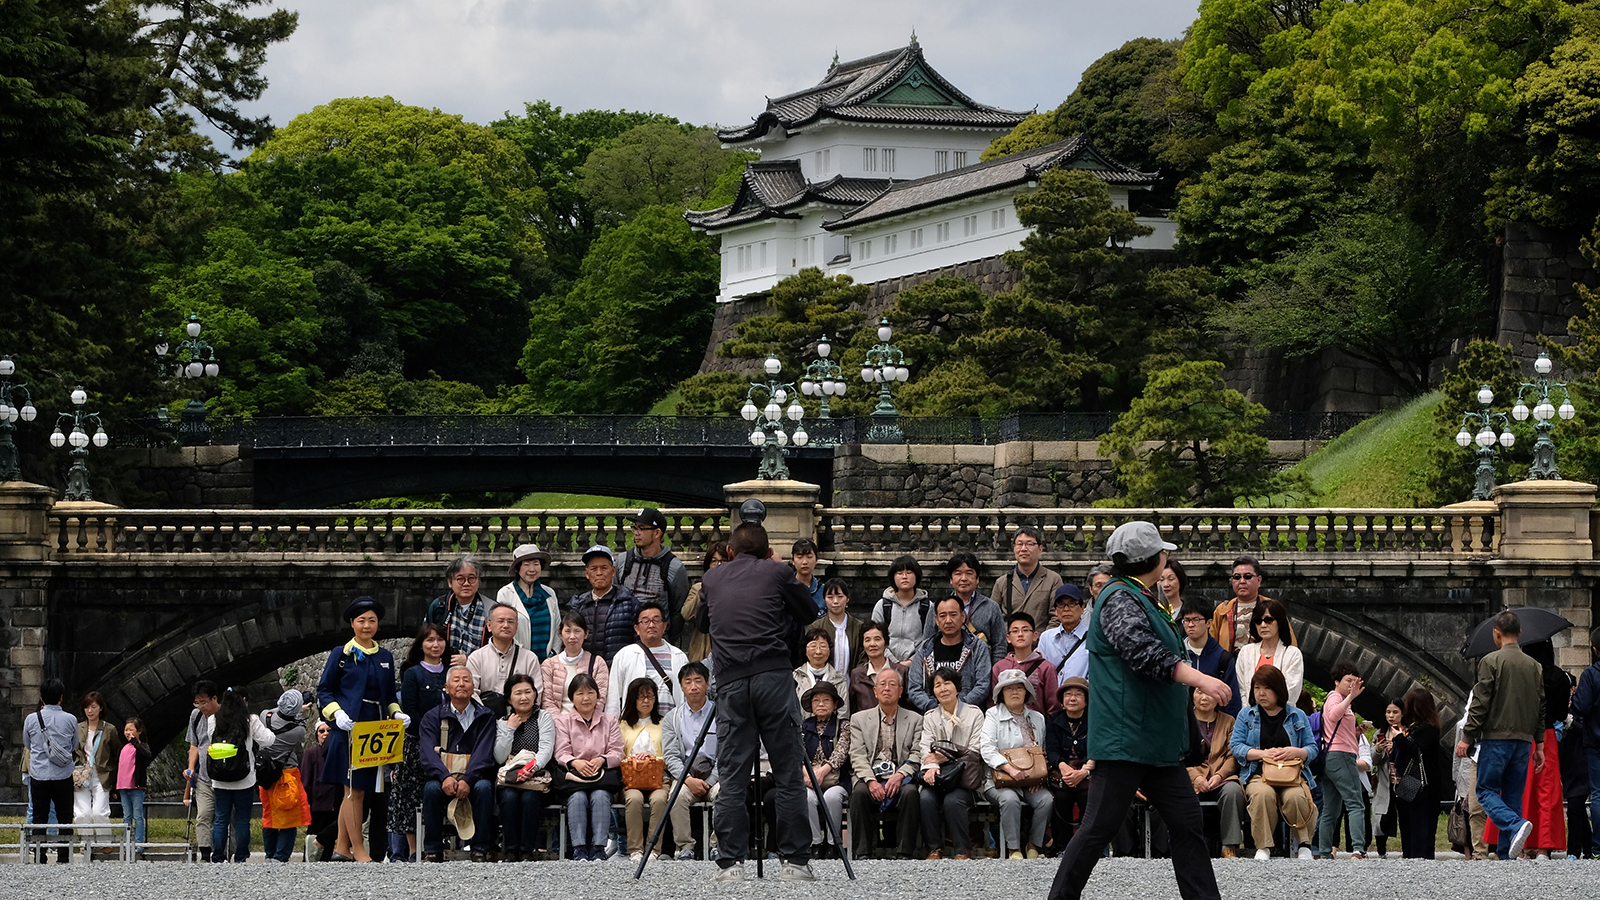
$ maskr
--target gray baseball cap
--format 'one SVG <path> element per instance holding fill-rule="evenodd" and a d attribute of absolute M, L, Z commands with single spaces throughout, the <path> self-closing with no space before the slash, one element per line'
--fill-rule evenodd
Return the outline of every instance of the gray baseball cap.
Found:
<path fill-rule="evenodd" d="M 1156 525 L 1147 521 L 1138 520 L 1125 523 L 1117 527 L 1108 539 L 1106 547 L 1107 555 L 1125 562 L 1145 560 L 1156 557 L 1161 550 L 1176 551 L 1177 545 L 1164 541 Z"/>

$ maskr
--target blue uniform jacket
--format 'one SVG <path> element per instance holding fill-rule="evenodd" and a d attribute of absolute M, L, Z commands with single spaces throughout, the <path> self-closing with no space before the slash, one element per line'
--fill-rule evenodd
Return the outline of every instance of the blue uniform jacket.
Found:
<path fill-rule="evenodd" d="M 342 710 L 355 722 L 381 720 L 400 710 L 396 692 L 396 670 L 391 653 L 381 647 L 370 653 L 362 652 L 353 639 L 337 651 L 330 654 L 317 690 L 318 705 L 324 718 L 331 722 L 336 711 Z"/>

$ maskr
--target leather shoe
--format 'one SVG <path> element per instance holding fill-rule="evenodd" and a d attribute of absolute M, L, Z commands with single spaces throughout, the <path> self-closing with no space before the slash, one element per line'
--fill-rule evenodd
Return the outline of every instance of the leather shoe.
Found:
<path fill-rule="evenodd" d="M 1237 858 L 1237 853 L 1236 849 L 1230 846 L 1224 846 L 1222 849 L 1222 858 L 1229 859 Z"/>
<path fill-rule="evenodd" d="M 477 850 L 473 850 L 470 855 L 471 862 L 476 863 L 483 863 L 488 862 L 489 858 L 487 851 Z"/>
<path fill-rule="evenodd" d="M 442 852 L 433 852 L 431 853 L 424 853 L 420 854 L 420 860 L 424 862 L 443 863 L 443 856 Z"/>
<path fill-rule="evenodd" d="M 923 859 L 928 860 L 938 860 L 942 858 L 942 852 L 939 850 L 934 850 Z"/>

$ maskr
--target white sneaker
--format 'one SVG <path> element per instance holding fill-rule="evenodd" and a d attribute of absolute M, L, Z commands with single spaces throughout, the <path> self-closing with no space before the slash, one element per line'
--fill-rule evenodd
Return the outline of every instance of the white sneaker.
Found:
<path fill-rule="evenodd" d="M 1301 846 L 1297 855 L 1297 858 L 1301 860 L 1313 860 L 1315 857 L 1309 846 Z"/>
<path fill-rule="evenodd" d="M 630 861 L 634 863 L 642 862 L 644 855 L 642 852 L 634 852 L 629 855 Z"/>
<path fill-rule="evenodd" d="M 659 852 L 652 851 L 649 855 L 649 861 L 654 862 L 660 859 L 661 855 Z"/>
<path fill-rule="evenodd" d="M 784 862 L 777 876 L 777 880 L 791 882 L 803 882 L 816 881 L 815 876 L 808 863 L 801 865 L 790 862 Z"/>
<path fill-rule="evenodd" d="M 695 853 L 693 848 L 685 848 L 677 851 L 675 858 L 681 861 L 695 860 Z"/>
<path fill-rule="evenodd" d="M 1270 859 L 1271 855 L 1269 848 L 1258 848 L 1253 858 L 1257 861 L 1266 861 Z"/>
<path fill-rule="evenodd" d="M 1533 826 L 1531 822 L 1524 820 L 1512 837 L 1508 849 L 1508 856 L 1513 859 L 1520 857 Z"/>
<path fill-rule="evenodd" d="M 746 879 L 746 875 L 743 862 L 737 862 L 732 865 L 724 868 L 721 868 L 713 878 L 714 882 L 741 882 Z"/>
<path fill-rule="evenodd" d="M 1536 860 L 1541 861 L 1549 861 L 1550 857 L 1548 853 L 1541 852 L 1536 856 Z"/>

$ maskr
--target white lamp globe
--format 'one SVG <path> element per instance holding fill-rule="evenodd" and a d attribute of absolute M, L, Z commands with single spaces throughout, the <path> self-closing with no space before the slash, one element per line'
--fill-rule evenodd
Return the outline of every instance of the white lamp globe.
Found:
<path fill-rule="evenodd" d="M 759 414 L 759 410 L 748 398 L 746 404 L 741 408 L 740 413 L 743 418 L 747 421 L 754 421 Z"/>
<path fill-rule="evenodd" d="M 817 352 L 820 358 L 826 358 L 830 356 L 831 352 L 831 345 L 825 337 L 817 346 Z"/>
<path fill-rule="evenodd" d="M 103 428 L 98 428 L 92 439 L 94 446 L 98 448 L 105 448 L 109 442 L 109 437 Z"/>
<path fill-rule="evenodd" d="M 1512 447 L 1515 442 L 1515 436 L 1509 429 L 1500 434 L 1499 441 L 1503 447 L 1508 448 Z"/>
<path fill-rule="evenodd" d="M 801 382 L 799 387 L 802 394 L 806 396 L 813 396 L 817 391 L 817 385 L 810 380 L 806 380 Z"/>
<path fill-rule="evenodd" d="M 909 371 L 907 367 L 901 366 L 896 369 L 896 377 L 899 382 L 906 382 L 909 378 Z"/>
<path fill-rule="evenodd" d="M 77 406 L 83 405 L 87 399 L 87 394 L 80 386 L 74 389 L 71 393 L 69 398 L 72 403 Z"/>
<path fill-rule="evenodd" d="M 25 422 L 31 422 L 35 420 L 37 413 L 37 409 L 30 404 L 26 404 L 20 409 L 21 419 Z"/>
<path fill-rule="evenodd" d="M 1547 353 L 1541 352 L 1535 361 L 1534 366 L 1537 373 L 1543 375 L 1547 375 L 1552 371 L 1553 365 Z"/>
<path fill-rule="evenodd" d="M 774 400 L 780 404 L 787 402 L 789 396 L 787 390 L 780 388 L 774 393 Z"/>
<path fill-rule="evenodd" d="M 888 342 L 891 338 L 892 334 L 892 330 L 886 321 L 882 322 L 877 330 L 877 335 L 880 342 Z"/>
<path fill-rule="evenodd" d="M 196 319 L 191 317 L 191 319 L 186 325 L 186 331 L 190 338 L 197 338 L 201 332 L 202 326 L 200 322 Z"/>
<path fill-rule="evenodd" d="M 774 356 L 769 356 L 765 362 L 764 366 L 765 372 L 769 375 L 777 375 L 781 370 L 781 362 Z"/>
<path fill-rule="evenodd" d="M 786 446 L 788 442 L 788 436 L 783 430 L 779 429 L 774 434 L 775 439 L 779 446 Z"/>
<path fill-rule="evenodd" d="M 87 446 L 90 440 L 88 435 L 79 428 L 75 427 L 68 437 L 68 439 L 72 446 L 76 448 L 82 448 Z"/>
<path fill-rule="evenodd" d="M 165 356 L 168 352 L 171 346 L 166 342 L 161 342 L 156 345 L 154 349 L 158 356 Z"/>
<path fill-rule="evenodd" d="M 50 436 L 49 440 L 52 446 L 56 448 L 62 448 L 66 443 L 66 438 L 58 428 Z"/>
<path fill-rule="evenodd" d="M 843 380 L 834 381 L 834 394 L 837 396 L 842 396 L 846 393 L 847 385 Z"/>
<path fill-rule="evenodd" d="M 1554 406 L 1547 401 L 1543 401 L 1536 406 L 1532 412 L 1535 418 L 1539 421 L 1548 421 L 1556 415 L 1556 410 Z"/>
<path fill-rule="evenodd" d="M 801 428 L 796 430 L 793 436 L 793 440 L 796 446 L 806 446 L 809 440 L 809 435 Z"/>
<path fill-rule="evenodd" d="M 1530 414 L 1530 410 L 1520 399 L 1512 411 L 1512 416 L 1518 421 L 1526 421 Z"/>
<path fill-rule="evenodd" d="M 1558 411 L 1558 415 L 1564 420 L 1570 420 L 1575 417 L 1575 408 L 1568 400 L 1563 402 Z M 26 419 L 29 407 L 24 407 L 24 414 Z"/>
<path fill-rule="evenodd" d="M 13 421 L 14 408 L 0 401 L 0 421 Z"/>
<path fill-rule="evenodd" d="M 1492 389 L 1487 385 L 1482 385 L 1477 393 L 1476 398 L 1481 405 L 1488 405 L 1492 403 L 1494 396 Z"/>
<path fill-rule="evenodd" d="M 867 367 L 863 367 L 861 370 L 861 377 L 863 382 L 870 383 L 873 381 L 873 377 L 874 369 Z"/>
<path fill-rule="evenodd" d="M 760 447 L 765 441 L 765 436 L 763 430 L 757 429 L 750 434 L 750 442 L 753 446 Z"/>
<path fill-rule="evenodd" d="M 4 376 L 9 377 L 15 372 L 15 363 L 8 357 L 4 357 L 0 359 L 0 376 Z"/>
<path fill-rule="evenodd" d="M 787 408 L 786 413 L 790 420 L 798 422 L 804 417 L 804 410 L 797 400 Z"/>
<path fill-rule="evenodd" d="M 204 371 L 204 365 L 198 361 L 192 361 L 187 366 L 187 375 L 192 378 L 196 378 L 201 377 Z"/>
<path fill-rule="evenodd" d="M 1481 447 L 1491 447 L 1496 441 L 1496 436 L 1491 429 L 1486 427 L 1476 434 L 1476 443 Z"/>
<path fill-rule="evenodd" d="M 220 373 L 220 369 L 218 364 L 213 362 L 205 364 L 204 373 L 206 377 L 217 377 Z"/>
<path fill-rule="evenodd" d="M 769 421 L 777 422 L 782 416 L 782 409 L 778 403 L 770 400 L 764 409 L 764 414 Z"/>
<path fill-rule="evenodd" d="M 1469 446 L 1472 442 L 1473 438 L 1471 434 L 1464 428 L 1456 435 L 1455 439 L 1459 446 L 1464 448 Z"/>

